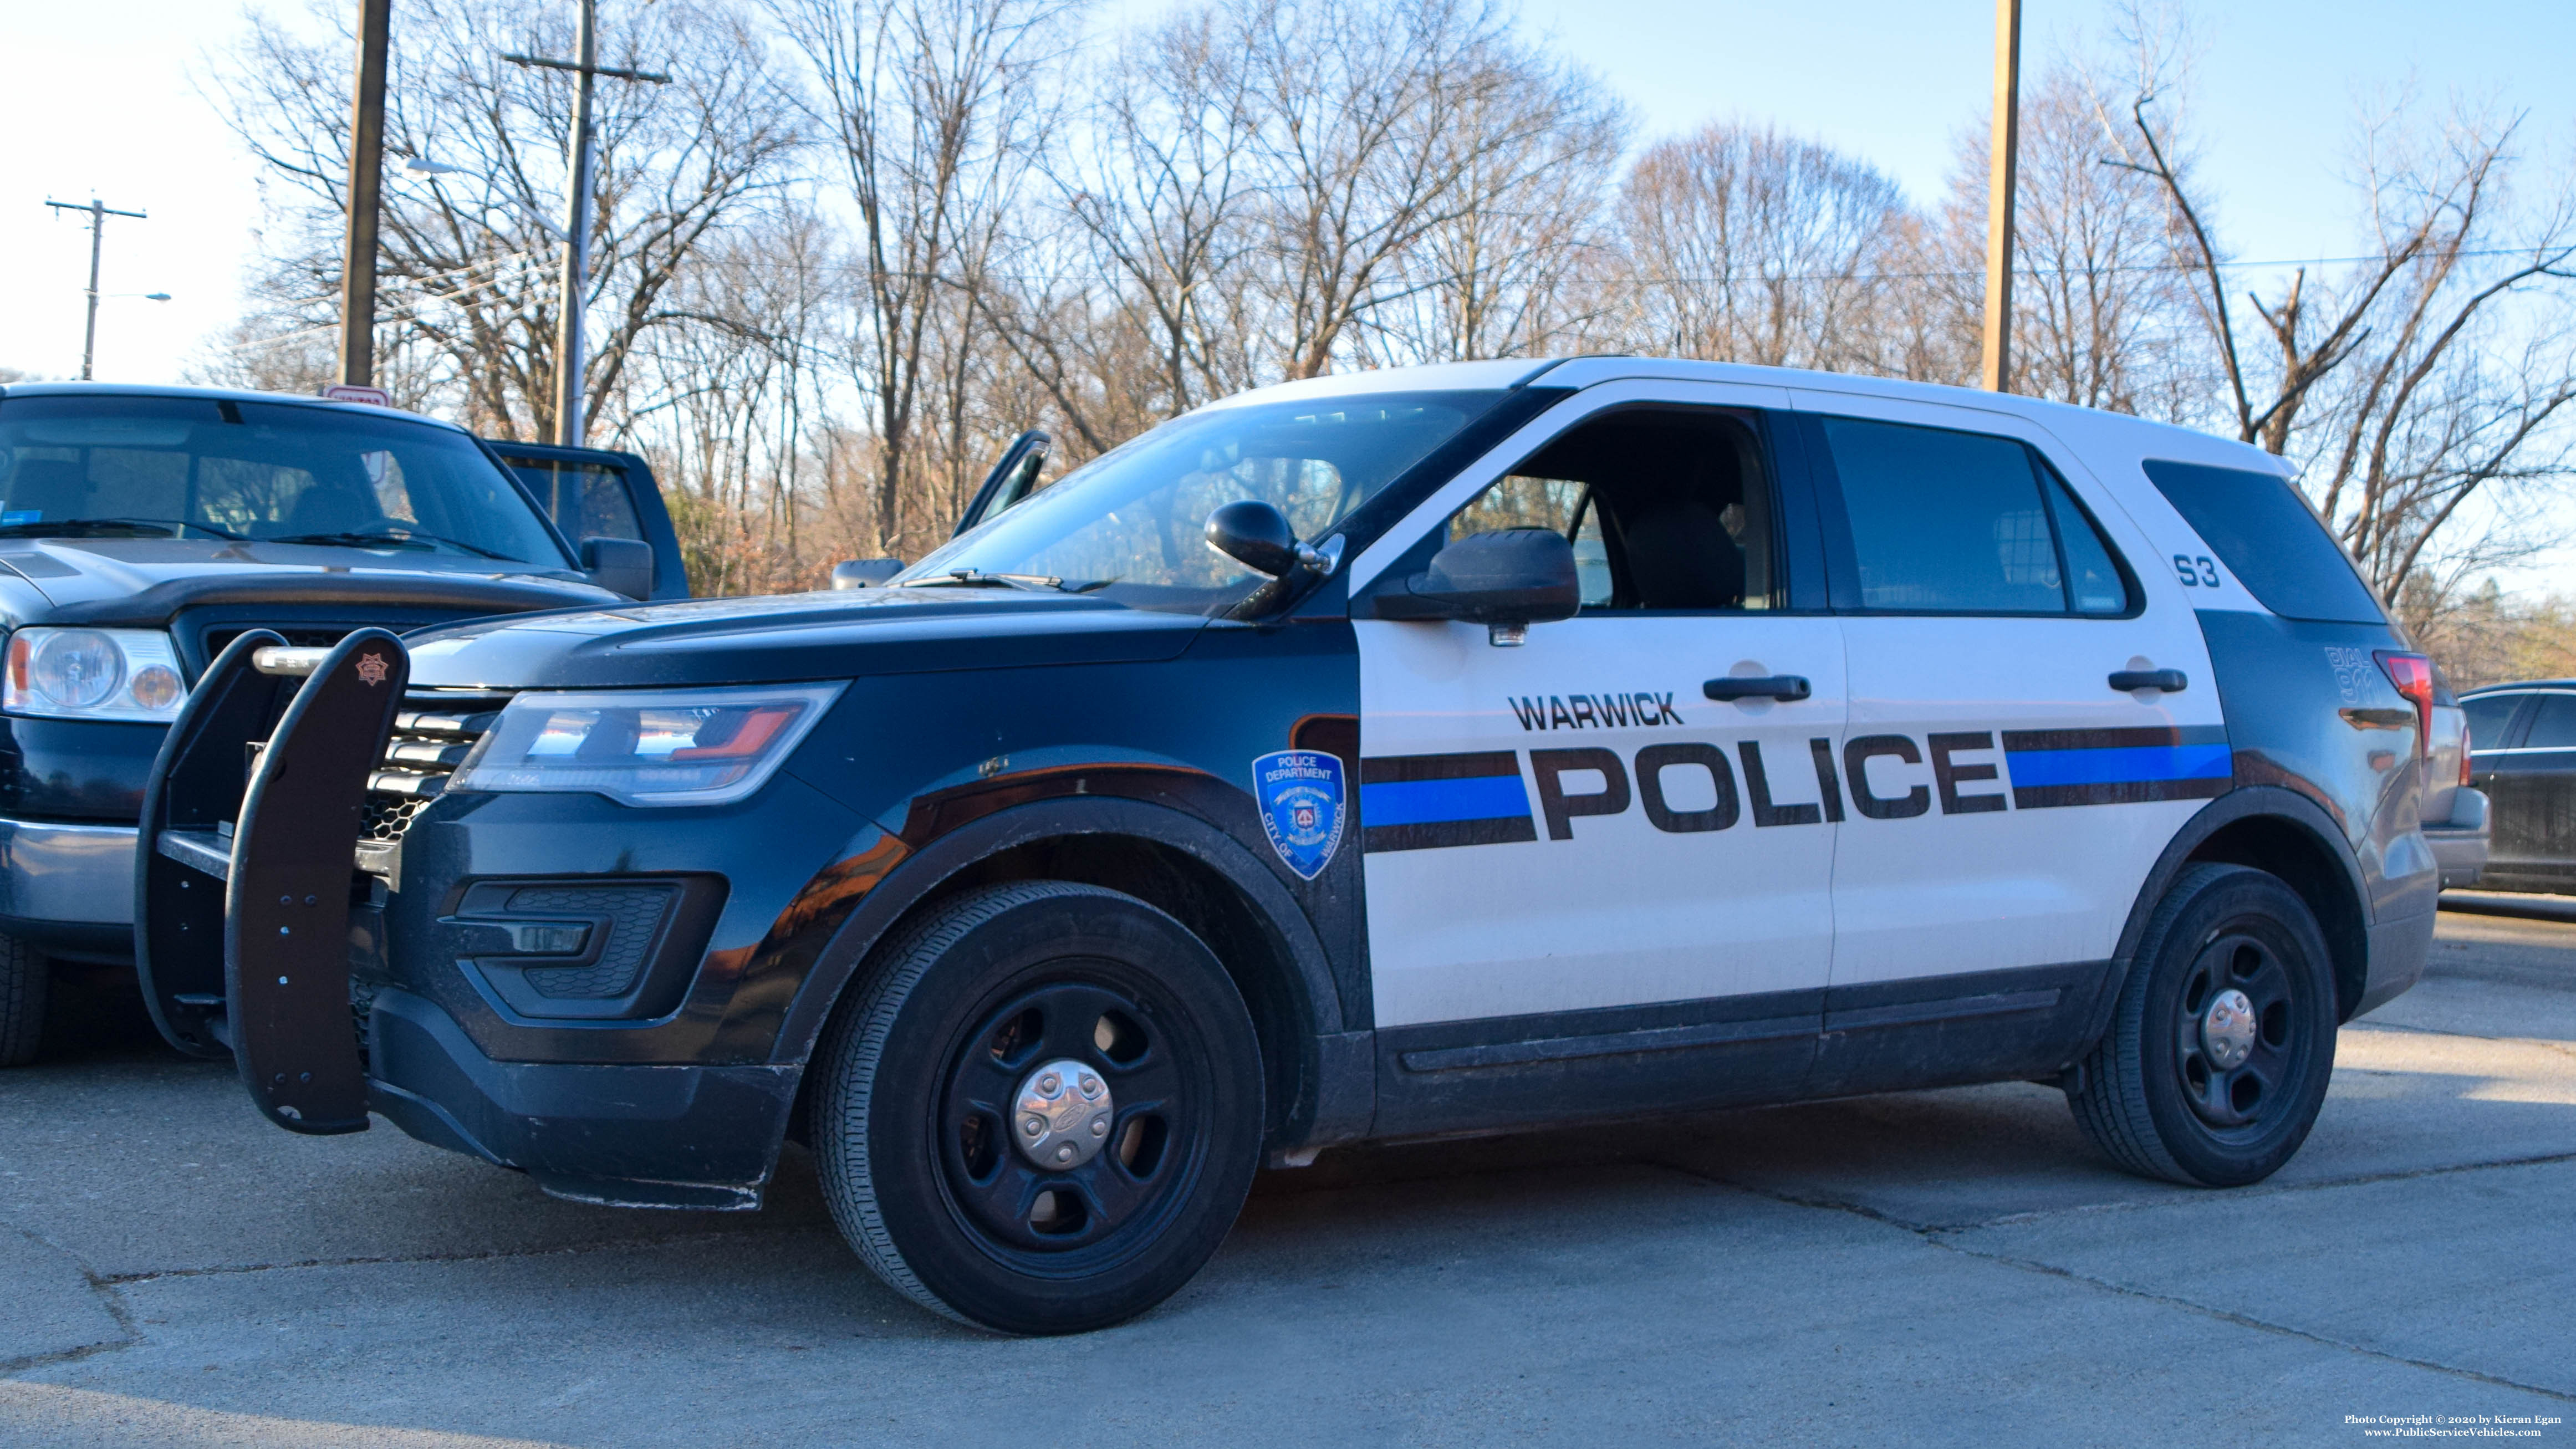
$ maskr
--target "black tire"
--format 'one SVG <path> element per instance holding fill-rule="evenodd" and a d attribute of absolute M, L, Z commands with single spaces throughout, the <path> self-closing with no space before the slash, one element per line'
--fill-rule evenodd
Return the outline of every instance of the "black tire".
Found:
<path fill-rule="evenodd" d="M 2151 917 L 2106 1035 L 2084 1062 L 2067 1094 L 2077 1122 L 2090 1141 L 2128 1172 L 2189 1185 L 2231 1188 L 2263 1180 L 2295 1155 L 2315 1122 L 2332 1073 L 2338 1016 L 2331 960 L 2321 932 L 2305 902 L 2278 877 L 2244 866 L 2199 864 L 2182 871 Z"/>
<path fill-rule="evenodd" d="M 49 993 L 50 960 L 17 937 L 0 934 L 0 1068 L 24 1065 L 36 1060 L 41 1042 Z"/>
<path fill-rule="evenodd" d="M 1176 920 L 1140 900 L 1089 885 L 1039 881 L 976 888 L 944 903 L 882 950 L 868 979 L 842 1004 L 816 1056 L 812 1130 L 820 1177 L 834 1218 L 855 1251 L 887 1284 L 937 1313 L 1007 1333 L 1056 1334 L 1106 1327 L 1149 1309 L 1182 1287 L 1214 1253 L 1234 1223 L 1261 1160 L 1264 1085 L 1258 1043 L 1241 997 L 1210 950 Z M 1011 1125 L 1031 1122 L 1015 1096 L 1059 1060 L 1099 1073 L 1114 1112 L 1095 1155 L 1067 1170 L 1040 1166 L 1019 1148 Z"/>

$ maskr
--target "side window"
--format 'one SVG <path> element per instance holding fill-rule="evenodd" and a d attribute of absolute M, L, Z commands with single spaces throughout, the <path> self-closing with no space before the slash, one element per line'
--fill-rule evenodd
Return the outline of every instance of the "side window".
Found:
<path fill-rule="evenodd" d="M 1574 547 L 1586 609 L 1709 611 L 1759 610 L 1777 607 L 1772 488 L 1756 433 L 1745 417 L 1716 410 L 1653 409 L 1618 412 L 1580 424 L 1525 460 L 1449 520 L 1448 539 L 1513 527 L 1543 527 L 1566 535 Z"/>
<path fill-rule="evenodd" d="M 2066 486 L 2030 449 L 2016 440 L 1966 432 L 1845 418 L 1819 419 L 1848 518 L 1863 608 L 1888 611 L 2122 615 L 2129 607 L 2129 590 L 2109 544 Z"/>
<path fill-rule="evenodd" d="M 641 540 L 644 536 L 622 474 L 614 468 L 592 463 L 512 458 L 508 463 L 569 541 L 578 546 L 582 538 L 596 536 Z"/>
<path fill-rule="evenodd" d="M 2480 696 L 2462 701 L 2461 706 L 2466 716 L 2471 749 L 2495 749 L 2505 747 L 2508 739 L 2508 729 L 2514 714 L 2528 696 L 2521 693 Z"/>
<path fill-rule="evenodd" d="M 2378 624 L 2385 614 L 2337 543 L 2287 480 L 2270 473 L 2148 459 L 2142 466 L 2150 480 L 2260 603 L 2277 615 L 2300 620 Z"/>
<path fill-rule="evenodd" d="M 2521 747 L 2528 749 L 2576 749 L 2576 694 L 2548 693 L 2540 696 Z"/>

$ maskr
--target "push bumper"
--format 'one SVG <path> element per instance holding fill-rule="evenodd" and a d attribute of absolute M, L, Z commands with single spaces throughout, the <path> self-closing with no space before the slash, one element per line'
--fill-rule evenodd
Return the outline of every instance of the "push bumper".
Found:
<path fill-rule="evenodd" d="M 2455 792 L 2450 821 L 2438 824 L 2427 823 L 2422 832 L 2439 866 L 2441 886 L 2446 889 L 2474 885 L 2487 864 L 2491 840 L 2491 827 L 2488 798 L 2482 791 L 2464 787 Z"/>
<path fill-rule="evenodd" d="M 485 1056 L 447 1012 L 422 996 L 390 987 L 374 994 L 368 1016 L 370 1109 L 419 1140 L 528 1172 L 541 1188 L 557 1197 L 614 1206 L 754 1210 L 778 1152 L 797 1090 L 798 1070 L 792 1066 L 585 1065 L 496 1062 Z"/>

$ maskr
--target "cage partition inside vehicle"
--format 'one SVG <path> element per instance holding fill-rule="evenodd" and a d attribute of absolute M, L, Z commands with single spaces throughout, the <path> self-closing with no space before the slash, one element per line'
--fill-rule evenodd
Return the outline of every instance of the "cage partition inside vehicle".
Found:
<path fill-rule="evenodd" d="M 169 735 L 149 777 L 136 870 L 136 951 L 144 993 L 158 1026 L 175 1047 L 201 1056 L 231 1055 L 261 1112 L 282 1127 L 311 1135 L 367 1129 L 367 1075 L 352 1021 L 350 957 L 356 913 L 368 906 L 375 880 L 355 862 L 369 779 L 382 757 L 408 682 L 409 657 L 394 634 L 362 628 L 328 650 L 288 648 L 274 632 L 255 630 L 234 641 L 210 667 Z"/>

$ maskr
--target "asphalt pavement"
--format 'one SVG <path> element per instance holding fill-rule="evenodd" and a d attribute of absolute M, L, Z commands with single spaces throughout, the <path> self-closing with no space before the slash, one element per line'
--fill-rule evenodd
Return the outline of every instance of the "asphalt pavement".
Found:
<path fill-rule="evenodd" d="M 2304 1152 L 2263 1186 L 2215 1193 L 2136 1181 L 2090 1155 L 2055 1090 L 2021 1083 L 1448 1144 L 1326 1153 L 1312 1168 L 1266 1174 L 1224 1252 L 1175 1300 L 1128 1326 L 1067 1340 L 1001 1340 L 923 1314 L 881 1287 L 840 1243 L 798 1154 L 758 1214 L 653 1214 L 548 1200 L 521 1177 L 415 1143 L 388 1127 L 350 1138 L 295 1138 L 257 1119 L 229 1072 L 161 1049 L 129 1000 L 98 990 L 46 1064 L 0 1075 L 0 1445 L 132 1445 L 1547 1444 L 2345 1444 L 2398 1424 L 2576 1443 L 2576 1151 L 2576 909 L 2538 920 L 2509 898 L 2463 898 L 2445 914 L 2427 982 L 2342 1032 L 2334 1091 Z"/>

